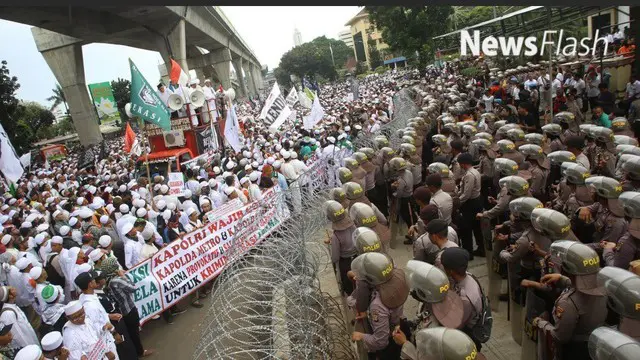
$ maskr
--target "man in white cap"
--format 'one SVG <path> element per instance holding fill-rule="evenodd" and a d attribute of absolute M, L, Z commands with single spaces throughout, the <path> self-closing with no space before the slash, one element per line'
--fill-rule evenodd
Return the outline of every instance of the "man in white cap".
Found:
<path fill-rule="evenodd" d="M 11 346 L 15 348 L 21 348 L 31 344 L 39 344 L 37 335 L 24 312 L 14 303 L 16 298 L 17 292 L 15 288 L 6 286 L 2 286 L 0 289 L 0 299 L 6 299 L 2 308 L 2 312 L 0 314 L 0 324 L 7 326 L 8 325 L 12 325 L 11 332 L 13 336 Z"/>
<path fill-rule="evenodd" d="M 258 184 L 260 180 L 260 174 L 258 171 L 254 171 L 249 175 L 249 179 L 251 183 L 248 188 L 249 198 L 249 199 L 252 203 L 254 201 L 258 201 L 262 200 L 262 193 L 260 189 Z"/>
<path fill-rule="evenodd" d="M 135 228 L 133 223 L 126 223 L 122 229 L 122 238 L 124 242 L 125 252 L 125 264 L 126 269 L 130 269 L 138 263 L 143 242 Z"/>
<path fill-rule="evenodd" d="M 205 79 L 204 84 L 202 90 L 205 96 L 206 103 L 208 108 L 204 111 L 204 115 L 203 117 L 206 124 L 210 121 L 216 121 L 217 117 L 218 117 L 216 107 L 216 95 L 215 90 L 212 86 L 212 83 L 210 79 Z"/>
<path fill-rule="evenodd" d="M 41 345 L 43 353 L 45 360 L 51 360 L 55 359 L 60 360 L 65 360 L 69 358 L 70 354 L 69 350 L 63 346 L 63 337 L 60 331 L 54 331 L 47 334 L 43 337 L 41 341 Z"/>
<path fill-rule="evenodd" d="M 117 359 L 117 353 L 110 349 L 103 339 L 103 332 L 108 330 L 97 332 L 91 320 L 85 314 L 84 307 L 80 301 L 71 301 L 64 309 L 68 320 L 63 329 L 63 343 L 65 347 L 69 349 L 71 359 L 75 360 L 88 359 L 88 355 L 94 351 L 101 355 L 104 351 L 104 356 L 111 360 Z M 98 359 L 103 357 L 94 357 Z"/>
<path fill-rule="evenodd" d="M 288 182 L 291 193 L 291 197 L 293 209 L 294 214 L 299 214 L 301 210 L 302 204 L 300 185 L 297 181 L 299 174 L 295 169 L 291 161 L 291 154 L 287 151 L 283 151 L 282 155 L 285 162 L 281 166 L 280 171 L 284 176 Z"/>
<path fill-rule="evenodd" d="M 52 284 L 62 286 L 60 287 L 65 287 L 65 279 L 60 260 L 60 256 L 66 256 L 66 252 L 69 250 L 63 248 L 63 241 L 62 237 L 58 236 L 53 236 L 49 242 L 51 250 L 47 255 L 45 262 L 45 269 L 48 275 L 48 279 Z"/>
<path fill-rule="evenodd" d="M 41 303 L 40 307 L 43 324 L 41 328 L 41 333 L 43 332 L 52 330 L 61 331 L 67 319 L 64 316 L 64 300 L 65 302 L 64 290 L 58 286 L 50 284 L 47 284 L 39 288 L 38 298 Z"/>
<path fill-rule="evenodd" d="M 39 345 L 33 344 L 34 345 L 29 345 L 21 349 L 15 356 L 15 360 L 39 360 L 43 359 L 43 354 L 41 349 Z"/>

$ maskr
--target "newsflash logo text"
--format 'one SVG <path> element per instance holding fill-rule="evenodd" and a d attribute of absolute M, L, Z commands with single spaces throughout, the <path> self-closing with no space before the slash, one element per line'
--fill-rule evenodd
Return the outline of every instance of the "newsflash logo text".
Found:
<path fill-rule="evenodd" d="M 469 49 L 472 56 L 479 56 L 481 52 L 486 56 L 517 56 L 521 55 L 528 56 L 532 56 L 537 54 L 544 55 L 546 45 L 553 45 L 556 49 L 556 56 L 561 54 L 565 56 L 578 56 L 595 55 L 598 42 L 602 42 L 604 49 L 604 53 L 607 54 L 608 44 L 605 37 L 599 37 L 599 29 L 595 33 L 595 41 L 591 38 L 583 38 L 579 41 L 574 37 L 568 37 L 564 38 L 564 30 L 548 30 L 543 32 L 542 41 L 539 45 L 538 39 L 532 36 L 528 37 L 500 37 L 490 36 L 480 39 L 480 31 L 475 30 L 472 37 L 468 31 L 462 29 L 461 33 L 460 54 L 465 56 L 469 54 Z M 558 42 L 551 37 L 558 33 Z"/>

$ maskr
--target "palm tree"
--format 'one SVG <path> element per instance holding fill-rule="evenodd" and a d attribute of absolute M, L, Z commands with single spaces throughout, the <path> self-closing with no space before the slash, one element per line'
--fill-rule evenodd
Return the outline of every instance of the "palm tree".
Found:
<path fill-rule="evenodd" d="M 52 91 L 54 95 L 46 99 L 48 101 L 53 101 L 53 103 L 49 110 L 53 111 L 59 104 L 64 104 L 65 110 L 65 114 L 69 114 L 69 112 L 65 96 L 63 91 L 60 85 L 56 83 L 56 88 L 52 89 Z"/>

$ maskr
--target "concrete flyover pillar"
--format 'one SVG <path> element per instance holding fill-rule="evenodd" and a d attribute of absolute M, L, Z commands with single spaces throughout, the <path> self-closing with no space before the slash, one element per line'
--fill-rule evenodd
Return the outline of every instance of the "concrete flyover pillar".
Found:
<path fill-rule="evenodd" d="M 243 58 L 239 57 L 232 60 L 232 63 L 235 69 L 235 70 L 239 84 L 239 95 L 243 97 L 247 96 L 248 94 L 247 88 L 246 86 L 245 77 L 243 74 Z"/>
<path fill-rule="evenodd" d="M 228 48 L 224 48 L 219 50 L 211 51 L 208 53 L 189 58 L 188 61 L 190 67 L 196 69 L 202 69 L 212 66 L 219 81 L 225 90 L 231 88 L 230 71 L 230 63 L 232 59 L 231 54 Z"/>
<path fill-rule="evenodd" d="M 187 60 L 185 24 L 185 20 L 181 18 L 165 37 L 169 48 L 169 54 L 180 66 L 187 75 L 189 74 L 189 66 Z M 169 60 L 166 64 L 168 73 L 171 71 L 171 64 Z"/>
<path fill-rule="evenodd" d="M 252 74 L 254 77 L 254 82 L 256 86 L 256 88 L 260 91 L 264 87 L 261 69 L 256 66 L 257 65 L 252 65 Z"/>
<path fill-rule="evenodd" d="M 61 87 L 68 103 L 70 113 L 81 144 L 87 146 L 99 143 L 103 139 L 99 128 L 97 112 L 87 90 L 84 71 L 82 48 L 82 40 L 40 28 L 32 27 L 32 34 L 38 50 L 43 56 Z"/>
<path fill-rule="evenodd" d="M 259 93 L 258 92 L 253 80 L 253 75 L 251 72 L 250 62 L 243 62 L 242 65 L 244 72 L 245 76 L 244 77 L 246 81 L 248 87 L 249 93 L 253 96 L 257 95 Z"/>
<path fill-rule="evenodd" d="M 206 77 L 205 76 L 203 69 L 204 68 L 195 68 L 194 70 L 196 74 L 196 77 L 199 79 L 201 87 L 203 84 L 204 86 L 204 81 Z"/>

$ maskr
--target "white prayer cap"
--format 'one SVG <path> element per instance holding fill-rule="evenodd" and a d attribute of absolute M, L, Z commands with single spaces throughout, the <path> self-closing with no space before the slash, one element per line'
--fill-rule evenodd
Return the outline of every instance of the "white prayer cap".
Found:
<path fill-rule="evenodd" d="M 342 133 L 338 136 L 338 140 L 342 140 L 346 138 L 347 135 L 344 133 Z"/>
<path fill-rule="evenodd" d="M 26 346 L 19 351 L 15 356 L 14 360 L 39 360 L 42 356 L 42 352 L 41 348 L 37 345 L 32 344 Z"/>
<path fill-rule="evenodd" d="M 224 193 L 228 196 L 235 191 L 235 187 L 231 186 L 230 186 L 226 188 L 225 187 Z"/>
<path fill-rule="evenodd" d="M 345 126 L 344 130 L 345 132 L 349 132 L 351 129 L 352 128 L 348 125 L 346 126 Z"/>
<path fill-rule="evenodd" d="M 210 179 L 208 182 L 209 187 L 213 189 L 217 187 L 217 181 L 214 179 Z"/>
<path fill-rule="evenodd" d="M 33 226 L 31 222 L 27 221 L 26 221 L 21 224 L 21 228 L 32 228 Z"/>
<path fill-rule="evenodd" d="M 247 171 L 252 169 L 252 166 L 250 164 L 246 164 L 248 165 L 245 165 L 244 170 Z"/>
<path fill-rule="evenodd" d="M 71 315 L 75 313 L 80 311 L 83 307 L 81 302 L 77 300 L 76 300 L 69 302 L 64 308 L 65 314 L 67 315 Z"/>
<path fill-rule="evenodd" d="M 124 224 L 122 230 L 122 234 L 127 234 L 134 228 L 134 224 L 130 222 Z"/>
<path fill-rule="evenodd" d="M 275 162 L 274 160 L 273 166 L 275 169 L 279 169 L 281 166 L 281 161 L 277 160 Z"/>
<path fill-rule="evenodd" d="M 57 331 L 53 331 L 48 333 L 43 337 L 41 341 L 42 349 L 45 351 L 53 351 L 57 349 L 61 346 L 63 342 L 63 338 L 61 333 Z"/>
<path fill-rule="evenodd" d="M 255 182 L 259 180 L 260 178 L 260 174 L 257 172 L 253 172 L 249 175 L 249 179 L 251 182 Z"/>
<path fill-rule="evenodd" d="M 222 175 L 223 178 L 225 178 L 229 176 L 234 175 L 230 172 L 225 171 Z"/>
<path fill-rule="evenodd" d="M 362 126 L 357 124 L 358 125 L 356 125 L 353 127 L 357 130 L 362 130 Z"/>
<path fill-rule="evenodd" d="M 132 198 L 135 200 L 140 198 L 140 194 L 137 192 L 133 191 L 131 194 Z"/>
<path fill-rule="evenodd" d="M 230 170 L 234 169 L 236 165 L 233 161 L 229 161 L 226 165 L 226 169 L 229 170 Z"/>
<path fill-rule="evenodd" d="M 186 210 L 187 215 L 190 216 L 198 211 L 196 209 L 192 207 L 188 207 Z"/>
<path fill-rule="evenodd" d="M 281 153 L 283 158 L 284 159 L 286 160 L 290 158 L 291 157 L 291 153 L 287 151 L 285 151 Z"/>
<path fill-rule="evenodd" d="M 210 84 L 211 82 L 211 80 L 209 79 L 205 79 L 204 82 L 205 83 L 209 82 Z"/>
<path fill-rule="evenodd" d="M 9 204 L 12 205 L 16 203 L 18 201 L 14 198 L 12 198 L 9 200 Z"/>
<path fill-rule="evenodd" d="M 165 221 L 169 220 L 171 216 L 172 213 L 171 210 L 165 210 L 164 212 L 163 210 L 162 216 Z"/>
<path fill-rule="evenodd" d="M 120 185 L 118 190 L 120 191 L 118 192 L 125 192 L 127 190 L 127 186 L 123 184 L 124 185 Z"/>
<path fill-rule="evenodd" d="M 185 198 L 189 199 L 191 198 L 193 194 L 192 194 L 191 190 L 187 189 L 185 190 L 184 191 L 184 196 Z"/>
<path fill-rule="evenodd" d="M 25 220 L 27 221 L 25 222 L 33 222 L 35 219 L 36 221 L 37 215 L 33 213 L 32 213 L 28 215 Z"/>
<path fill-rule="evenodd" d="M 327 136 L 327 141 L 331 143 L 331 144 L 335 143 L 336 140 L 335 139 L 333 136 L 329 136 L 328 138 Z"/>
<path fill-rule="evenodd" d="M 9 209 L 9 205 L 5 204 L 4 205 L 3 204 L 1 208 L 0 206 L 0 210 L 5 211 L 8 209 Z"/>
<path fill-rule="evenodd" d="M 164 200 L 160 200 L 156 202 L 156 205 L 159 210 L 164 210 L 167 205 L 165 201 Z"/>
<path fill-rule="evenodd" d="M 43 271 L 42 267 L 36 266 L 38 267 L 33 267 L 29 272 L 29 277 L 34 280 L 36 280 L 41 276 Z"/>
<path fill-rule="evenodd" d="M 100 218 L 100 223 L 104 225 L 108 223 L 109 219 L 110 218 L 106 215 L 102 215 Z"/>
<path fill-rule="evenodd" d="M 169 202 L 167 205 L 167 209 L 171 211 L 174 211 L 175 210 L 177 206 L 176 207 L 176 203 L 172 202 Z"/>
<path fill-rule="evenodd" d="M 204 198 L 200 200 L 200 204 L 201 206 L 205 204 L 210 204 L 210 201 L 206 198 Z"/>
<path fill-rule="evenodd" d="M 216 166 L 213 168 L 213 172 L 217 175 L 218 175 L 222 172 L 221 171 L 220 167 Z"/>
<path fill-rule="evenodd" d="M 87 207 L 83 207 L 79 210 L 78 214 L 81 218 L 86 219 L 87 219 L 93 216 L 95 212 Z"/>
<path fill-rule="evenodd" d="M 84 197 L 78 197 L 76 202 L 78 206 L 79 205 L 82 205 L 84 203 L 85 199 Z"/>
<path fill-rule="evenodd" d="M 165 194 L 168 193 L 169 189 L 168 185 L 164 184 L 162 185 L 161 185 L 160 189 L 161 193 Z"/>
<path fill-rule="evenodd" d="M 280 151 L 282 150 L 282 145 L 278 144 L 276 144 L 275 149 L 275 150 L 279 152 Z"/>
<path fill-rule="evenodd" d="M 131 182 L 130 180 L 128 184 L 127 182 L 127 188 L 130 189 L 138 184 L 137 183 L 135 180 L 131 180 Z"/>
<path fill-rule="evenodd" d="M 275 158 L 271 157 L 268 157 L 267 159 L 267 163 L 271 165 L 272 164 L 275 162 Z"/>
<path fill-rule="evenodd" d="M 37 245 L 41 245 L 44 241 L 48 235 L 47 233 L 40 233 L 35 236 L 35 241 Z"/>
<path fill-rule="evenodd" d="M 71 217 L 69 220 L 69 224 L 70 226 L 74 226 L 78 223 L 78 219 L 75 217 Z"/>
<path fill-rule="evenodd" d="M 159 183 L 155 184 L 153 187 L 153 189 L 155 192 L 159 192 L 161 187 L 161 184 L 157 184 Z"/>
<path fill-rule="evenodd" d="M 15 210 L 10 210 L 8 214 L 9 217 L 12 218 L 13 218 L 13 216 L 18 212 Z"/>
<path fill-rule="evenodd" d="M 145 204 L 144 200 L 140 199 L 136 199 L 132 201 L 133 206 L 138 207 L 144 207 L 145 205 Z"/>
<path fill-rule="evenodd" d="M 77 275 L 79 275 L 83 273 L 88 272 L 92 270 L 92 266 L 91 265 L 87 263 L 82 263 L 84 264 L 79 265 L 76 267 L 77 273 Z"/>
<path fill-rule="evenodd" d="M 62 244 L 63 242 L 63 238 L 60 236 L 53 236 L 51 239 L 51 244 Z"/>
<path fill-rule="evenodd" d="M 294 151 L 291 152 L 291 156 L 293 159 L 297 159 L 297 155 L 298 156 L 296 152 Z"/>
<path fill-rule="evenodd" d="M 105 208 L 106 208 L 106 209 L 109 213 L 110 215 L 115 209 L 115 208 L 113 204 L 107 204 Z"/>
<path fill-rule="evenodd" d="M 89 254 L 89 258 L 95 263 L 101 259 L 104 255 L 104 253 L 99 249 L 93 249 Z"/>
<path fill-rule="evenodd" d="M 129 212 L 129 206 L 126 204 L 121 204 L 119 207 L 119 211 L 124 214 Z"/>
<path fill-rule="evenodd" d="M 280 150 L 279 151 L 280 155 L 282 156 L 286 155 L 284 154 L 288 152 L 287 151 L 286 149 L 282 149 Z"/>
<path fill-rule="evenodd" d="M 59 230 L 60 235 L 65 236 L 71 231 L 71 228 L 69 226 L 63 225 L 65 226 L 61 226 Z"/>
<path fill-rule="evenodd" d="M 208 182 L 204 181 L 201 181 L 199 184 L 201 188 L 203 187 L 207 187 L 209 186 Z"/>
<path fill-rule="evenodd" d="M 36 229 L 39 232 L 45 232 L 49 229 L 49 225 L 45 223 L 44 223 L 37 226 Z"/>
<path fill-rule="evenodd" d="M 11 218 L 7 215 L 0 215 L 0 224 L 3 224 L 9 220 Z"/>
<path fill-rule="evenodd" d="M 88 187 L 88 191 L 93 195 L 97 190 L 98 189 L 94 186 L 92 185 Z"/>
<path fill-rule="evenodd" d="M 32 263 L 25 257 L 22 257 L 16 261 L 15 265 L 19 270 L 23 270 Z"/>
<path fill-rule="evenodd" d="M 249 182 L 249 178 L 245 176 L 246 177 L 241 178 L 240 180 L 240 184 L 243 185 L 248 182 Z"/>
<path fill-rule="evenodd" d="M 100 236 L 98 243 L 100 247 L 104 248 L 108 247 L 111 243 L 112 241 L 110 236 L 108 235 L 104 235 Z"/>
<path fill-rule="evenodd" d="M 138 208 L 136 212 L 136 216 L 139 218 L 142 218 L 147 215 L 147 213 L 146 209 L 142 208 Z"/>

